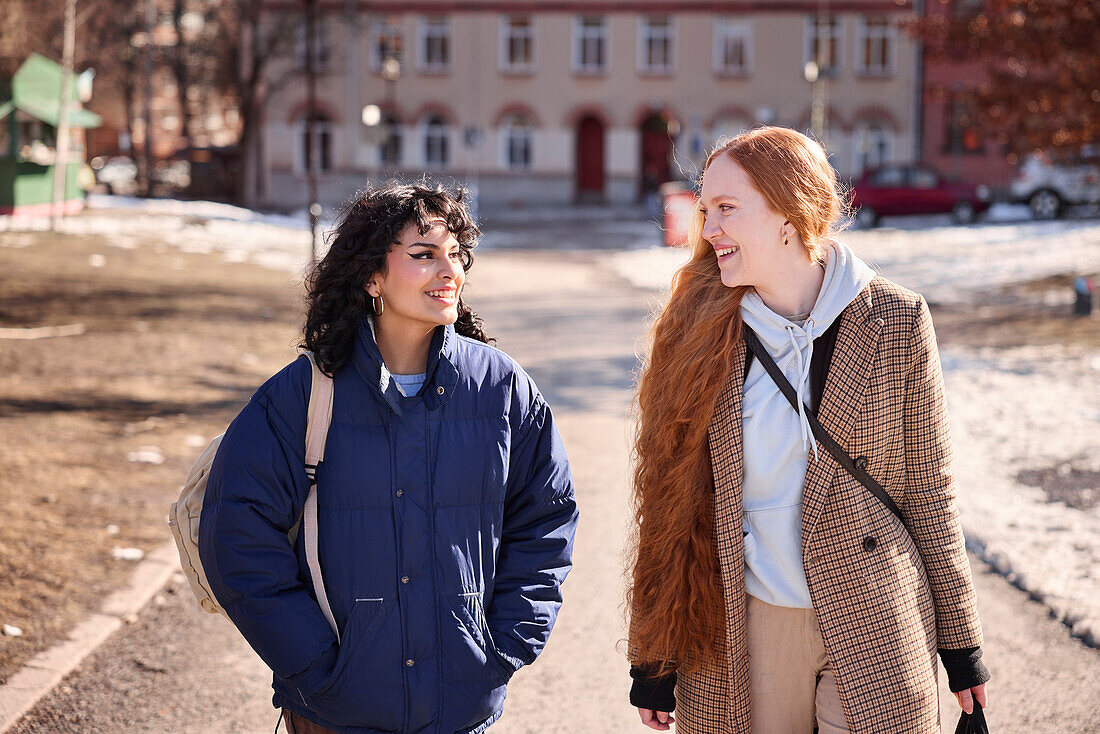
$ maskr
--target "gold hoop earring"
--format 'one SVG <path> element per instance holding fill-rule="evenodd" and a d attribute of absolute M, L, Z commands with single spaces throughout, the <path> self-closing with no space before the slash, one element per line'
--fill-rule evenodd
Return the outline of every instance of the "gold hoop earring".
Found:
<path fill-rule="evenodd" d="M 381 316 L 384 311 L 384 302 L 382 297 L 383 296 L 380 295 L 373 297 L 372 302 L 373 310 L 376 316 Z"/>

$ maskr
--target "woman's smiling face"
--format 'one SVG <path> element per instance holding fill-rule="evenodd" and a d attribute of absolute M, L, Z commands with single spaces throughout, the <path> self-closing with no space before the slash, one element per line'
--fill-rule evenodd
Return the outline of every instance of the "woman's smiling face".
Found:
<path fill-rule="evenodd" d="M 728 287 L 745 286 L 774 282 L 782 259 L 784 216 L 773 209 L 755 185 L 747 172 L 728 155 L 721 155 L 715 158 L 704 174 L 699 205 L 705 219 L 702 235 L 714 248 L 723 284 Z"/>
<path fill-rule="evenodd" d="M 432 329 L 436 326 L 454 323 L 458 317 L 458 303 L 465 276 L 461 259 L 459 243 L 442 218 L 428 221 L 428 230 L 421 235 L 415 220 L 406 225 L 398 235 L 398 242 L 387 254 L 384 269 L 373 276 L 366 289 L 372 297 L 382 296 L 384 313 L 377 318 L 388 328 Z"/>

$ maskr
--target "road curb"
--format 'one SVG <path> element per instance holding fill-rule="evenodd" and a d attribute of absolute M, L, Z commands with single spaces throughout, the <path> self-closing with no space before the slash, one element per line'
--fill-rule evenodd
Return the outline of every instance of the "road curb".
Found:
<path fill-rule="evenodd" d="M 0 734 L 9 730 L 43 697 L 55 688 L 63 678 L 93 652 L 117 630 L 130 621 L 166 584 L 180 567 L 174 542 L 167 542 L 150 553 L 134 570 L 127 585 L 108 596 L 100 609 L 73 628 L 68 639 L 33 657 L 0 688 Z"/>
<path fill-rule="evenodd" d="M 969 527 L 964 527 L 964 534 L 966 549 L 984 562 L 989 569 L 1006 580 L 1011 585 L 1027 594 L 1030 599 L 1043 605 L 1051 617 L 1067 628 L 1071 635 L 1087 647 L 1100 650 L 1100 622 L 1087 618 L 1078 610 L 1061 603 L 1055 604 L 1044 590 L 1024 576 L 1017 572 L 1008 554 L 993 550 L 988 546 L 987 541 Z"/>

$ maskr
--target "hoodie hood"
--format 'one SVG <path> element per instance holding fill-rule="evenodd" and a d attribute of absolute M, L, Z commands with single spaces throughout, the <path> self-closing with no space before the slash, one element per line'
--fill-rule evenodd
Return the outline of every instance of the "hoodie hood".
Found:
<path fill-rule="evenodd" d="M 791 321 L 768 308 L 755 290 L 748 291 L 741 303 L 742 320 L 752 329 L 795 388 L 799 399 L 799 415 L 803 445 L 808 449 L 812 446 L 816 460 L 817 450 L 804 407 L 809 391 L 810 370 L 814 339 L 827 330 L 841 313 L 872 280 L 877 274 L 846 246 L 834 240 L 829 240 L 824 248 L 826 257 L 824 279 L 817 298 L 808 318 L 801 324 Z M 770 388 L 779 393 L 778 387 L 771 383 Z"/>

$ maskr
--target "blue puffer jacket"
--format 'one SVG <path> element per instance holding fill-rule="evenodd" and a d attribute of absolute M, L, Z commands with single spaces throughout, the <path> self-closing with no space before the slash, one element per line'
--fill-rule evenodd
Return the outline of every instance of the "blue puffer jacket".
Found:
<path fill-rule="evenodd" d="M 507 681 L 517 668 L 534 660 L 545 644 L 561 604 L 560 587 L 570 568 L 577 513 L 568 461 L 549 409 L 532 380 L 505 353 L 456 334 L 451 326 L 436 328 L 424 386 L 416 397 L 403 397 L 383 364 L 367 321 L 359 329 L 353 358 L 334 377 L 334 410 L 323 462 L 318 470 L 319 552 L 327 592 L 342 639 L 338 644 L 313 595 L 301 537 L 292 549 L 285 536 L 301 513 L 309 487 L 303 464 L 306 411 L 311 378 L 310 363 L 302 356 L 263 385 L 227 431 L 210 473 L 200 529 L 200 556 L 215 595 L 249 643 L 274 672 L 274 703 L 328 728 L 346 732 L 481 732 L 501 715 Z"/>

